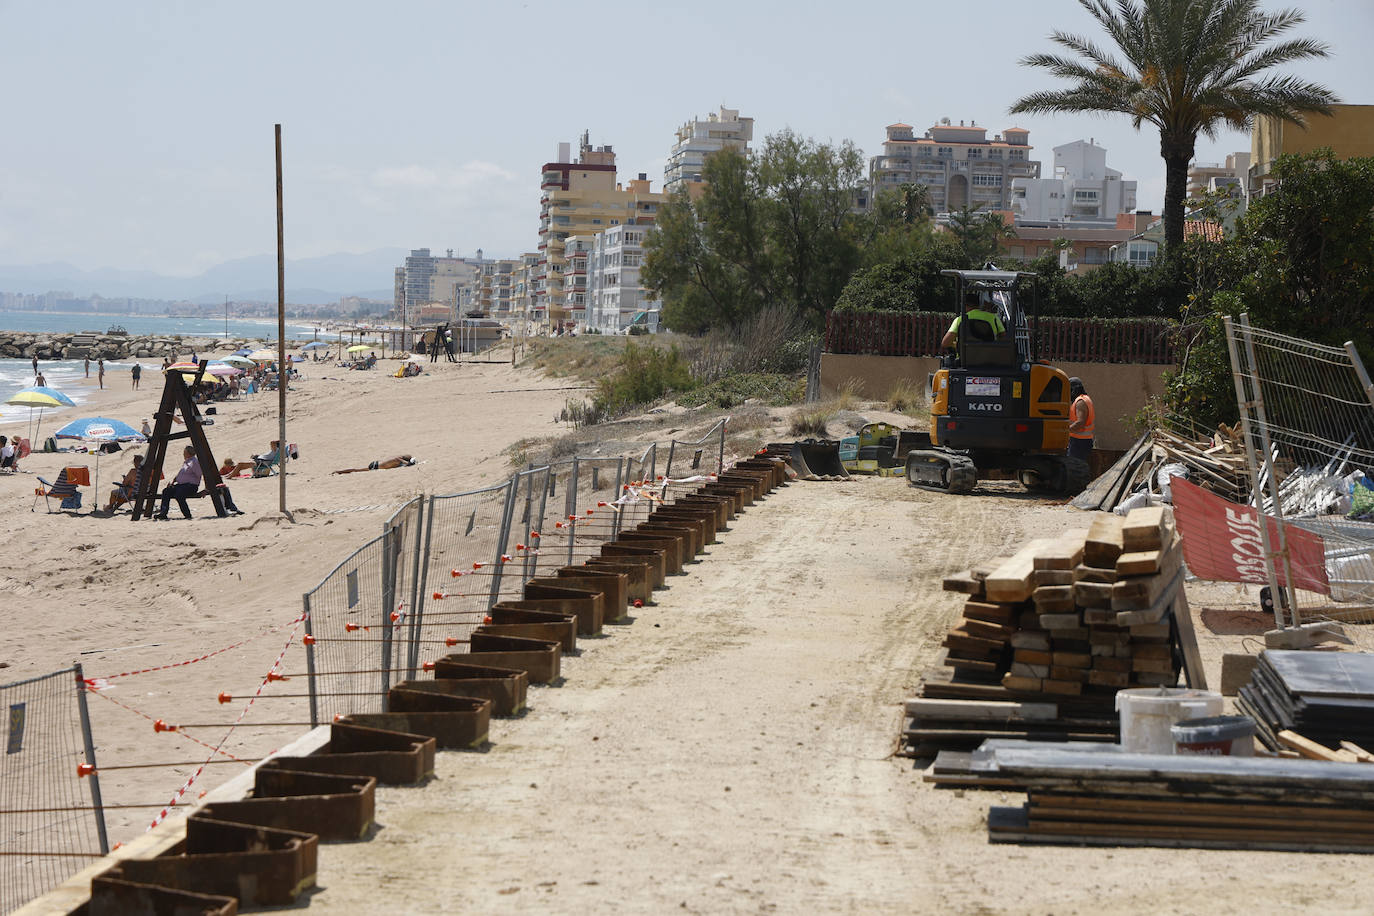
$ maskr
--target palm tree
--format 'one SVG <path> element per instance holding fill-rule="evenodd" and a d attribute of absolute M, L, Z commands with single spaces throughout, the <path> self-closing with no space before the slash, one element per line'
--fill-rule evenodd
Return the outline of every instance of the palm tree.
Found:
<path fill-rule="evenodd" d="M 1264 72 L 1290 62 L 1327 56 L 1327 45 L 1306 38 L 1270 43 L 1305 19 L 1297 9 L 1264 14 L 1253 0 L 1078 0 L 1108 34 L 1122 58 L 1084 37 L 1053 31 L 1051 40 L 1077 54 L 1078 58 L 1049 54 L 1030 55 L 1020 62 L 1075 82 L 1070 88 L 1030 93 L 1010 108 L 1011 113 L 1112 112 L 1129 115 L 1136 130 L 1147 121 L 1160 129 L 1160 152 L 1167 168 L 1163 218 L 1166 248 L 1175 249 L 1182 242 L 1187 171 L 1199 133 L 1213 140 L 1219 128 L 1248 129 L 1257 114 L 1301 124 L 1303 113 L 1330 114 L 1336 95 L 1320 85 Z"/>
<path fill-rule="evenodd" d="M 930 216 L 929 189 L 924 184 L 914 183 L 903 183 L 898 189 L 901 208 L 901 216 L 903 223 L 912 224 L 923 221 Z"/>

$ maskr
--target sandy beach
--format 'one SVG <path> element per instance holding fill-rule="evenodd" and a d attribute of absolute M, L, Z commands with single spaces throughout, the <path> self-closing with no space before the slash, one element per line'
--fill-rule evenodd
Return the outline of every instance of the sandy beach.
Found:
<path fill-rule="evenodd" d="M 1014 793 L 934 790 L 913 762 L 895 756 L 903 703 L 937 659 L 941 640 L 959 613 L 959 597 L 940 591 L 941 578 L 1039 535 L 1087 526 L 1091 516 L 995 482 L 961 498 L 911 489 L 900 479 L 860 478 L 840 483 L 794 482 L 747 510 L 650 605 L 564 661 L 564 686 L 532 690 L 527 715 L 493 722 L 485 753 L 440 753 L 435 779 L 421 787 L 377 790 L 377 830 L 368 842 L 323 845 L 311 912 L 848 912 L 1059 913 L 1360 911 L 1372 880 L 1353 856 L 1182 850 L 990 846 L 985 827 L 988 805 L 1019 803 Z M 279 517 L 277 478 L 233 481 L 243 516 L 219 520 L 201 503 L 190 521 L 146 522 L 31 510 L 35 479 L 94 456 L 34 454 L 17 477 L 0 477 L 0 497 L 14 530 L 0 572 L 11 612 L 4 681 L 45 673 L 78 661 L 107 686 L 89 699 L 107 805 L 111 841 L 133 840 L 177 791 L 187 803 L 308 730 L 304 677 L 277 683 L 251 708 L 244 701 L 289 642 L 281 670 L 298 676 L 305 669 L 297 622 L 303 595 L 411 496 L 461 491 L 505 479 L 513 469 L 507 447 L 519 440 L 568 434 L 554 416 L 580 384 L 501 364 L 424 364 L 426 374 L 412 380 L 309 363 L 291 398 L 290 440 L 302 451 L 286 479 L 294 524 Z M 1272 625 L 1249 588 L 1196 582 L 1188 587 L 1208 678 L 1218 679 L 1221 658 Z M 276 397 L 272 394 L 222 405 L 208 434 L 217 458 L 246 459 L 276 437 Z M 137 422 L 152 413 L 160 386 L 133 393 L 126 386 L 93 395 L 89 411 Z M 1313 896 L 1312 873 L 1338 869 L 1356 889 L 1337 900 Z M 329 472 L 402 453 L 419 458 L 415 467 L 338 476 Z M 219 741 L 234 758 L 214 763 L 188 787 L 187 780 Z M 102 490 L 129 464 L 127 451 L 101 463 Z M 753 411 L 779 424 L 757 436 L 782 438 L 789 410 Z M 662 441 L 693 418 L 677 415 L 648 434 Z M 182 724 L 184 732 L 155 732 L 156 719 Z M 910 424 L 908 419 L 865 407 L 876 418 Z"/>

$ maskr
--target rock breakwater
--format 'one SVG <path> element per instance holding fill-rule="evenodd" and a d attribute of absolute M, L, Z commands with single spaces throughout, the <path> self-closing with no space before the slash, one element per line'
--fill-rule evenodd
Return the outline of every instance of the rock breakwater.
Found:
<path fill-rule="evenodd" d="M 109 360 L 177 358 L 188 355 L 230 352 L 245 346 L 261 346 L 262 341 L 239 338 L 229 339 L 197 336 L 100 334 L 84 333 L 44 333 L 0 331 L 0 357 L 30 359 L 36 356 L 40 360 L 99 358 Z"/>

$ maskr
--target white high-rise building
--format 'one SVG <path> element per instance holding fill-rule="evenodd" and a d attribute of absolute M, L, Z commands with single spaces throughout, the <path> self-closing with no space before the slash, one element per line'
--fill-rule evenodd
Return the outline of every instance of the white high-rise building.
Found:
<path fill-rule="evenodd" d="M 664 191 L 669 194 L 684 185 L 701 185 L 703 164 L 710 153 L 729 148 L 747 153 L 749 141 L 753 138 L 753 118 L 740 118 L 738 110 L 722 108 L 716 113 L 711 113 L 706 120 L 694 120 L 686 123 L 677 130 L 674 144 L 664 171 Z"/>
<path fill-rule="evenodd" d="M 641 286 L 640 272 L 643 261 L 643 244 L 647 233 L 653 231 L 652 227 L 621 225 L 610 227 L 592 238 L 592 244 L 587 260 L 586 326 L 607 333 L 622 333 L 635 324 L 653 332 L 658 332 L 662 301 L 650 298 L 650 293 Z"/>
<path fill-rule="evenodd" d="M 1012 180 L 1012 210 L 1017 224 L 1051 226 L 1068 224 L 1089 228 L 1094 227 L 1113 228 L 1118 214 L 1133 212 L 1136 208 L 1136 182 L 1122 180 L 1122 173 L 1106 166 L 1106 150 L 1091 141 L 1076 140 L 1053 148 L 1054 172 L 1052 178 L 1016 178 Z"/>

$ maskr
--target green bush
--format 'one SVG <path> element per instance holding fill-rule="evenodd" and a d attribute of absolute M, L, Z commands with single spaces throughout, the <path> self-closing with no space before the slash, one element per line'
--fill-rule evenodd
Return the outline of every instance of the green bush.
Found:
<path fill-rule="evenodd" d="M 619 367 L 611 376 L 600 379 L 592 403 L 599 417 L 612 416 L 658 400 L 670 392 L 691 390 L 696 384 L 687 361 L 675 345 L 665 351 L 654 346 L 627 343 Z"/>
<path fill-rule="evenodd" d="M 707 405 L 728 409 L 742 404 L 749 399 L 759 400 L 771 406 L 782 406 L 798 402 L 805 394 L 805 380 L 780 373 L 741 373 L 727 376 L 679 397 L 677 403 L 688 408 Z"/>

